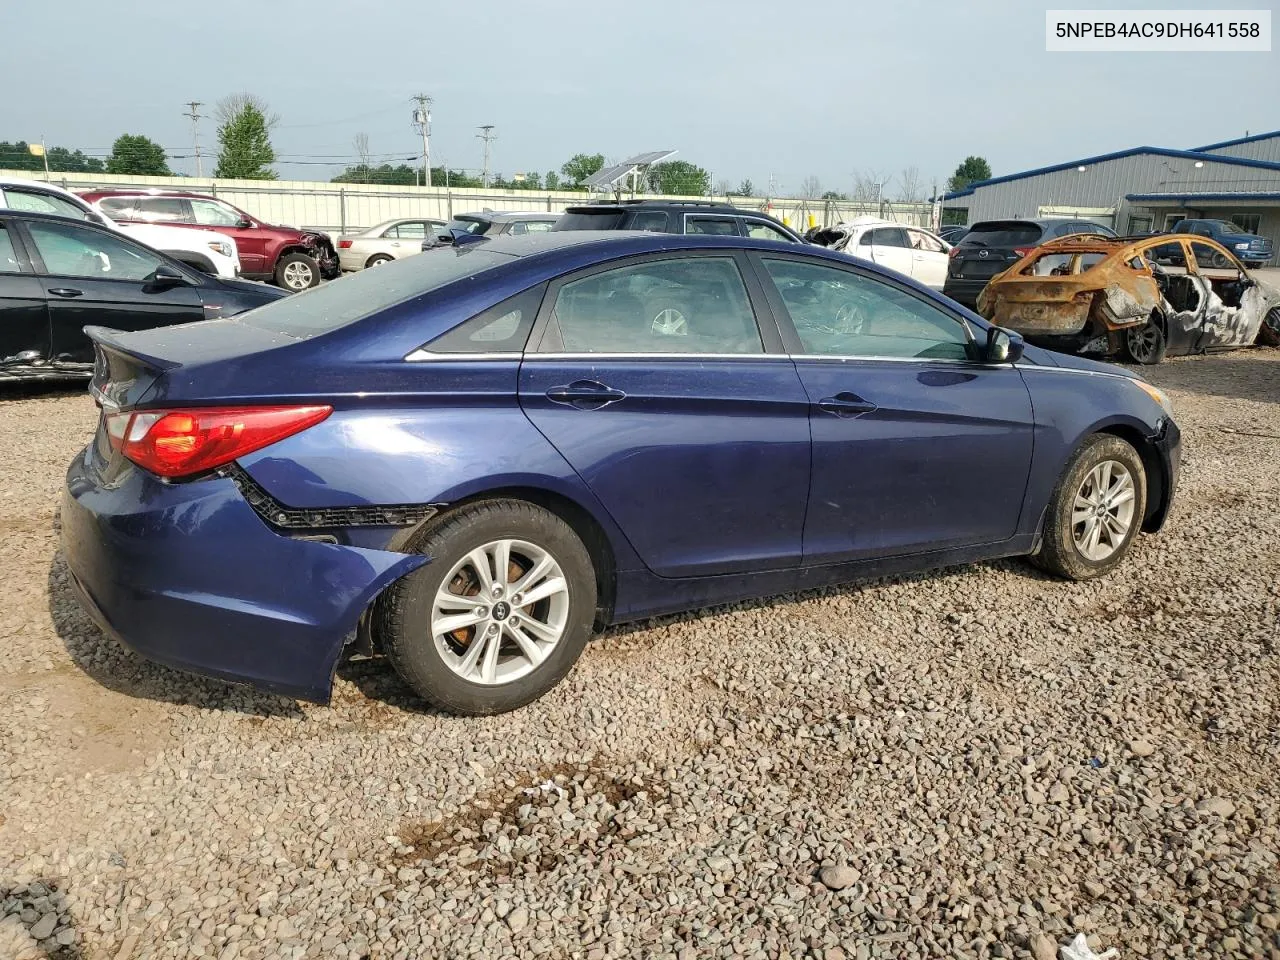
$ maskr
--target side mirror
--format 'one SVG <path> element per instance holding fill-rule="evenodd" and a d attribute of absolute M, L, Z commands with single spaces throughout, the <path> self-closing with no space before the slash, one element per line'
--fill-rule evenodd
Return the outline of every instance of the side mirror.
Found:
<path fill-rule="evenodd" d="M 988 333 L 984 351 L 984 362 L 994 364 L 1015 363 L 1023 357 L 1025 343 L 1021 336 L 1014 332 L 995 326 L 988 328 Z"/>
<path fill-rule="evenodd" d="M 191 285 L 191 281 L 186 275 L 167 265 L 162 264 L 156 268 L 146 283 L 146 290 L 151 291 L 161 291 L 184 285 Z"/>
<path fill-rule="evenodd" d="M 237 227 L 243 229 L 253 229 L 256 225 L 252 220 L 246 217 L 242 217 L 236 224 Z"/>

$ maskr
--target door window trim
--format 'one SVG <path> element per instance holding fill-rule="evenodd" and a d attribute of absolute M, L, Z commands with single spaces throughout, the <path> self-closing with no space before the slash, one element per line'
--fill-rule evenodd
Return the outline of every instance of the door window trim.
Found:
<path fill-rule="evenodd" d="M 764 293 L 786 346 L 787 354 L 792 360 L 844 362 L 848 361 L 902 363 L 925 365 L 959 365 L 988 369 L 1014 367 L 1012 363 L 990 363 L 970 358 L 893 357 L 853 354 L 807 354 L 787 308 L 768 271 L 764 259 L 783 259 L 806 264 L 814 264 L 857 276 L 868 281 L 882 283 L 956 321 L 965 333 L 970 347 L 975 349 L 980 345 L 971 320 L 944 305 L 920 296 L 918 292 L 895 280 L 855 265 L 803 256 L 783 251 L 769 251 L 767 256 L 753 250 L 748 257 L 762 286 L 767 280 Z"/>
<path fill-rule="evenodd" d="M 19 269 L 17 273 L 7 273 L 6 276 L 40 276 L 41 272 L 36 266 L 31 254 L 32 245 L 26 235 L 21 221 L 14 217 L 5 217 L 0 219 L 17 259 Z"/>
<path fill-rule="evenodd" d="M 599 263 L 553 278 L 550 282 L 526 344 L 524 360 L 581 359 L 590 361 L 607 360 L 677 359 L 695 361 L 710 359 L 756 360 L 772 358 L 788 359 L 781 333 L 769 305 L 766 291 L 760 284 L 758 276 L 745 251 L 731 248 L 710 248 L 667 251 L 628 256 Z M 567 284 L 601 273 L 646 263 L 688 259 L 697 257 L 732 259 L 740 274 L 763 346 L 761 353 L 677 353 L 654 352 L 617 354 L 542 350 L 559 292 Z"/>

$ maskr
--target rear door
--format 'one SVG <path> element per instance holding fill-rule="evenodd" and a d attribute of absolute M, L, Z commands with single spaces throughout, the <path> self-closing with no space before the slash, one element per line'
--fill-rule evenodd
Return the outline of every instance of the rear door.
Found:
<path fill-rule="evenodd" d="M 162 263 L 188 276 L 178 265 L 114 232 L 63 221 L 31 220 L 23 222 L 34 265 L 48 303 L 51 334 L 51 358 L 63 362 L 92 363 L 93 349 L 82 328 L 93 324 L 130 331 L 204 319 L 203 303 L 194 282 L 161 288 L 148 279 Z"/>
<path fill-rule="evenodd" d="M 963 319 L 902 286 L 856 268 L 761 253 L 759 260 L 775 312 L 782 318 L 784 336 L 810 400 L 813 447 L 812 480 L 804 532 L 805 565 L 877 558 L 1003 542 L 1016 534 L 1031 464 L 1034 421 L 1029 392 L 1013 365 L 987 365 L 970 360 L 970 333 Z"/>
<path fill-rule="evenodd" d="M 6 367 L 24 364 L 32 359 L 46 360 L 50 357 L 51 337 L 45 293 L 40 282 L 34 275 L 20 236 L 7 219 L 0 219 L 0 376 Z"/>
<path fill-rule="evenodd" d="M 948 257 L 947 252 L 941 241 L 923 230 L 906 228 L 907 237 L 911 247 L 912 258 L 911 275 L 917 281 L 933 289 L 941 290 L 945 283 L 948 266 Z"/>
<path fill-rule="evenodd" d="M 651 571 L 667 578 L 798 567 L 809 476 L 808 400 L 770 317 L 758 325 L 754 307 L 761 290 L 740 253 L 725 251 L 686 252 L 637 258 L 585 270 L 551 284 L 519 376 L 521 407 L 601 501 Z"/>
<path fill-rule="evenodd" d="M 912 253 L 905 230 L 900 227 L 881 227 L 867 230 L 861 236 L 855 253 L 878 264 L 908 276 L 912 274 Z"/>

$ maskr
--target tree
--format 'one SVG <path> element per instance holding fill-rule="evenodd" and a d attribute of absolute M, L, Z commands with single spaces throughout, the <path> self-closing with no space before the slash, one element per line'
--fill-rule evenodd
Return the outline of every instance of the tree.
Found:
<path fill-rule="evenodd" d="M 559 174 L 555 171 L 548 171 L 545 176 L 544 180 L 545 184 L 545 188 L 549 191 L 554 191 L 559 190 L 561 186 Z"/>
<path fill-rule="evenodd" d="M 104 164 L 101 159 L 89 157 L 79 150 L 72 151 L 64 147 L 56 146 L 47 149 L 48 169 L 52 172 L 104 172 Z M 28 143 L 22 140 L 13 143 L 0 141 L 0 169 L 9 169 L 31 171 L 43 171 L 45 167 L 45 158 L 31 154 Z"/>
<path fill-rule="evenodd" d="M 589 177 L 600 170 L 604 165 L 604 158 L 602 154 L 591 155 L 579 153 L 563 164 L 561 168 L 561 173 L 570 187 L 577 188 Z"/>
<path fill-rule="evenodd" d="M 167 164 L 164 148 L 144 135 L 123 134 L 114 141 L 111 153 L 106 162 L 106 173 L 143 176 L 173 176 Z"/>
<path fill-rule="evenodd" d="M 922 200 L 923 189 L 920 180 L 919 168 L 913 165 L 902 170 L 899 176 L 899 187 L 897 198 L 899 202 L 914 204 Z"/>
<path fill-rule="evenodd" d="M 956 169 L 955 173 L 949 178 L 947 185 L 948 192 L 956 192 L 964 189 L 973 183 L 992 178 L 992 170 L 987 161 L 982 157 L 971 155 L 966 158 Z"/>
<path fill-rule="evenodd" d="M 270 168 L 277 158 L 269 138 L 269 131 L 278 119 L 259 98 L 249 94 L 237 94 L 220 101 L 215 112 L 219 122 L 218 135 L 220 150 L 214 177 L 221 178 L 270 180 L 277 179 L 276 172 Z"/>
<path fill-rule="evenodd" d="M 369 137 L 367 133 L 361 132 L 356 135 L 353 140 L 353 147 L 357 155 L 360 165 L 367 168 L 371 165 L 371 154 Z"/>
<path fill-rule="evenodd" d="M 827 190 L 822 195 L 820 199 L 836 201 L 843 201 L 849 199 L 846 195 L 840 192 L 832 190 Z"/>
<path fill-rule="evenodd" d="M 822 193 L 822 186 L 819 178 L 815 175 L 810 175 L 805 177 L 801 184 L 801 194 L 806 199 L 816 199 L 820 197 Z"/>
<path fill-rule="evenodd" d="M 649 188 L 657 193 L 686 196 L 704 196 L 708 194 L 710 186 L 710 174 L 704 168 L 683 160 L 675 160 L 656 165 L 650 168 L 647 177 Z"/>
<path fill-rule="evenodd" d="M 751 197 L 755 195 L 755 189 L 752 182 L 749 178 L 741 181 L 736 189 L 735 194 L 740 196 Z"/>
<path fill-rule="evenodd" d="M 887 176 L 872 170 L 854 173 L 854 188 L 851 199 L 857 202 L 867 204 L 875 203 L 882 199 L 884 187 L 892 179 Z"/>

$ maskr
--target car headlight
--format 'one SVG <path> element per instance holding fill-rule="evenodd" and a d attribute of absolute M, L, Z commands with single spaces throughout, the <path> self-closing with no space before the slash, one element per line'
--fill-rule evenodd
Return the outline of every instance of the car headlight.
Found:
<path fill-rule="evenodd" d="M 225 257 L 229 258 L 233 256 L 233 249 L 229 241 L 212 241 L 208 242 L 208 247 L 212 250 Z"/>
<path fill-rule="evenodd" d="M 1235 249 L 1240 250 L 1247 250 L 1251 244 L 1248 242 L 1243 242 L 1241 243 L 1236 243 L 1234 246 Z"/>
<path fill-rule="evenodd" d="M 1136 378 L 1133 382 L 1150 397 L 1161 406 L 1164 411 L 1172 418 L 1174 412 L 1171 399 L 1161 390 L 1148 382 Z"/>

